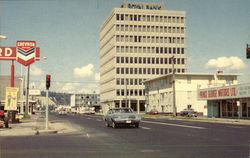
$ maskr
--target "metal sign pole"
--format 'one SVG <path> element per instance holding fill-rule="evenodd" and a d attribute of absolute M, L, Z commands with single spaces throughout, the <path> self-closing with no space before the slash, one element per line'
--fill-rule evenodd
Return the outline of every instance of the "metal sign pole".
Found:
<path fill-rule="evenodd" d="M 27 74 L 26 79 L 27 77 L 26 88 L 26 100 L 25 113 L 24 117 L 27 118 L 29 118 L 28 112 L 29 110 L 29 81 L 30 69 L 30 65 L 28 65 L 27 68 Z"/>
<path fill-rule="evenodd" d="M 46 94 L 47 103 L 46 106 L 46 111 L 45 124 L 45 130 L 48 130 L 48 112 L 49 98 L 49 89 L 47 89 Z"/>

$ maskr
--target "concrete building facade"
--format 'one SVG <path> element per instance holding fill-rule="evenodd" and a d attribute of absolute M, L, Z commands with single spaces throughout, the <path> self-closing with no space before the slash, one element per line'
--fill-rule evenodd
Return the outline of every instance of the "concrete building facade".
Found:
<path fill-rule="evenodd" d="M 203 115 L 207 116 L 207 104 L 206 100 L 198 100 L 198 90 L 204 88 L 208 88 L 221 86 L 232 85 L 237 84 L 237 80 L 238 74 L 226 74 L 220 73 L 212 74 L 190 73 L 185 73 L 183 74 L 175 74 L 175 93 L 176 111 L 178 115 L 183 109 L 191 108 Z M 146 105 L 147 103 L 146 110 L 149 111 L 155 109 L 163 113 L 173 113 L 173 107 L 174 109 L 173 102 L 173 74 L 168 74 L 170 75 L 166 75 L 148 80 L 144 82 L 146 91 Z"/>
<path fill-rule="evenodd" d="M 71 101 L 70 105 L 73 107 L 86 106 L 95 106 L 100 105 L 100 95 L 98 94 L 92 93 L 94 94 L 75 94 L 71 95 Z"/>
<path fill-rule="evenodd" d="M 176 72 L 181 73 L 186 72 L 186 50 L 185 21 L 186 13 L 183 11 L 175 11 L 165 10 L 165 6 L 162 4 L 144 3 L 132 2 L 124 2 L 120 8 L 114 8 L 108 17 L 101 26 L 100 31 L 100 96 L 102 109 L 105 113 L 110 107 L 130 107 L 139 112 L 145 110 L 145 90 L 142 82 L 150 78 L 171 73 L 172 71 L 172 61 L 175 65 Z"/>

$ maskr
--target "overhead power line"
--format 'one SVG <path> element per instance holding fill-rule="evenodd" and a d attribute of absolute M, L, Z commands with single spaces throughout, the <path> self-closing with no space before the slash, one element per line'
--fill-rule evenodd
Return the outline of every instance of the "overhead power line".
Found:
<path fill-rule="evenodd" d="M 99 83 L 99 81 L 53 81 L 53 80 L 50 82 L 59 83 Z M 45 84 L 45 80 L 30 80 L 30 82 L 44 82 Z"/>

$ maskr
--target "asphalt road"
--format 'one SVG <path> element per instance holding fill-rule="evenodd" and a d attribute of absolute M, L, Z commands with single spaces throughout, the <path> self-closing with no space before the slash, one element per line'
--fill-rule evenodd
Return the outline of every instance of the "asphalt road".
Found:
<path fill-rule="evenodd" d="M 94 115 L 73 115 L 57 116 L 55 115 L 51 117 L 55 120 L 62 120 L 67 119 L 74 125 L 78 127 L 79 131 L 77 132 L 65 134 L 12 137 L 0 137 L 0 158 L 73 158 L 139 158 L 194 158 L 250 158 L 250 126 L 246 125 L 237 125 L 227 124 L 209 123 L 189 121 L 158 119 L 143 119 L 138 129 L 126 127 L 116 129 L 105 127 L 102 117 Z"/>

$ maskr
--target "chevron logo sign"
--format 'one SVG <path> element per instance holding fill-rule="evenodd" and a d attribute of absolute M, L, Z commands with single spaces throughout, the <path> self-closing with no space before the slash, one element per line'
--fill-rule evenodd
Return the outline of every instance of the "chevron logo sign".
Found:
<path fill-rule="evenodd" d="M 17 53 L 16 51 L 17 55 L 16 53 L 16 60 L 20 63 L 26 66 L 31 64 L 31 63 L 35 62 L 36 58 L 36 42 L 34 41 L 17 41 L 16 44 Z"/>

